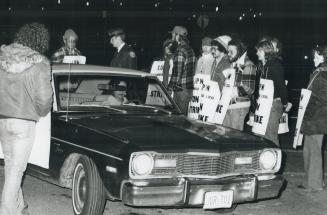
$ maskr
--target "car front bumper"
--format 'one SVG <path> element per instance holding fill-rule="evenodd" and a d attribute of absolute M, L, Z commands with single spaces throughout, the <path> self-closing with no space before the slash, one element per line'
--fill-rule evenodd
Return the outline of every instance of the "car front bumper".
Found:
<path fill-rule="evenodd" d="M 123 203 L 131 206 L 154 207 L 202 207 L 204 203 L 204 197 L 206 192 L 220 191 L 233 190 L 233 204 L 238 203 L 254 201 L 269 198 L 273 198 L 278 196 L 285 181 L 279 174 L 268 180 L 260 180 L 255 176 L 251 175 L 249 176 L 237 176 L 220 179 L 199 179 L 181 178 L 169 179 L 127 180 L 122 183 L 121 192 L 121 198 Z"/>

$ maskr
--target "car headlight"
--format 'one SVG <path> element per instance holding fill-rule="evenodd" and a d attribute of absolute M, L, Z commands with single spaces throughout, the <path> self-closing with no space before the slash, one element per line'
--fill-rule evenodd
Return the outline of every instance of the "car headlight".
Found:
<path fill-rule="evenodd" d="M 276 165 L 278 160 L 277 159 L 277 153 L 273 150 L 268 149 L 270 150 L 265 150 L 262 152 L 261 153 L 259 159 L 260 167 L 265 170 L 272 170 L 274 169 Z"/>
<path fill-rule="evenodd" d="M 150 174 L 154 166 L 154 161 L 153 156 L 149 153 L 137 153 L 137 154 L 130 156 L 132 157 L 131 164 L 131 173 L 132 173 L 137 176 L 145 176 Z"/>

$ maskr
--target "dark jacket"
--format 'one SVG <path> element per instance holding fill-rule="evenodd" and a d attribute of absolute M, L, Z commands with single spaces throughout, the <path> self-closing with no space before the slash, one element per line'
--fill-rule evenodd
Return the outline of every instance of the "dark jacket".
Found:
<path fill-rule="evenodd" d="M 137 58 L 135 52 L 131 47 L 126 44 L 125 44 L 118 53 L 117 51 L 111 61 L 110 66 L 115 67 L 133 69 L 137 70 Z"/>
<path fill-rule="evenodd" d="M 16 118 L 37 121 L 41 116 L 45 116 L 51 110 L 52 102 L 52 88 L 50 82 L 51 77 L 50 72 L 50 66 L 49 62 L 45 57 L 29 48 L 16 43 L 6 46 L 1 46 L 0 55 L 0 118 Z"/>
<path fill-rule="evenodd" d="M 261 72 L 261 78 L 272 80 L 274 84 L 274 98 L 280 98 L 284 106 L 285 105 L 286 105 L 288 100 L 288 96 L 284 75 L 284 69 L 279 59 L 277 58 L 273 58 L 269 60 L 268 60 L 266 64 L 262 67 L 258 67 L 261 68 L 260 74 Z"/>
<path fill-rule="evenodd" d="M 301 132 L 306 135 L 321 134 L 327 134 L 327 65 L 324 65 L 317 68 L 312 75 L 309 84 L 308 89 L 312 91 L 310 99 L 304 115 L 304 118 L 302 123 Z"/>
<path fill-rule="evenodd" d="M 223 73 L 224 70 L 230 68 L 231 66 L 231 64 L 227 55 L 225 55 L 220 61 L 214 69 L 211 75 L 211 80 L 217 82 L 219 82 L 218 83 L 220 90 L 221 92 L 224 85 L 226 79 Z"/>

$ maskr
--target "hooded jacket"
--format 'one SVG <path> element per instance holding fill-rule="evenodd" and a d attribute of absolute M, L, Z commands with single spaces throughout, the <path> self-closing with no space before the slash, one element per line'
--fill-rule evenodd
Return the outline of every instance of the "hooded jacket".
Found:
<path fill-rule="evenodd" d="M 38 121 L 40 117 L 44 116 L 51 110 L 52 102 L 52 88 L 50 82 L 51 77 L 50 73 L 51 71 L 49 62 L 44 56 L 28 47 L 15 43 L 8 45 L 2 45 L 0 49 L 0 118 L 15 118 Z"/>

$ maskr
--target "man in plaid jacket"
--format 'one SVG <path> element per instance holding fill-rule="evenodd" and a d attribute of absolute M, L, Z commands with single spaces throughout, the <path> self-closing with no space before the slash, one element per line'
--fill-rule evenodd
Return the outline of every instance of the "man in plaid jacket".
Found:
<path fill-rule="evenodd" d="M 235 69 L 235 80 L 233 96 L 229 105 L 228 110 L 224 119 L 223 125 L 240 130 L 243 130 L 244 126 L 244 121 L 247 114 L 248 114 L 251 102 L 251 97 L 255 90 L 256 80 L 256 76 L 257 68 L 253 62 L 248 58 L 246 48 L 243 42 L 239 39 L 232 39 L 228 44 L 228 55 L 230 60 L 232 64 L 231 66 Z"/>
<path fill-rule="evenodd" d="M 195 73 L 196 62 L 196 58 L 193 49 L 189 46 L 187 36 L 187 29 L 182 26 L 175 26 L 172 32 L 173 47 L 175 44 L 177 47 L 173 57 L 173 67 L 172 74 L 170 82 L 168 86 L 168 90 L 174 92 L 174 99 L 180 108 L 183 114 L 187 116 L 189 102 L 191 99 L 194 86 L 193 85 L 193 80 Z"/>

